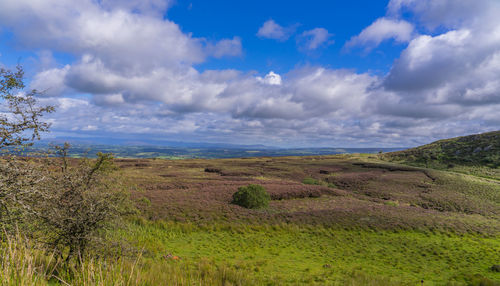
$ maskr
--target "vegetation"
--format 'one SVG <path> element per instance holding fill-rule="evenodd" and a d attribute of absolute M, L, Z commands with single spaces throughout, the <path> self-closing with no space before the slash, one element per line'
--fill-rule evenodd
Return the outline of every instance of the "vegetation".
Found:
<path fill-rule="evenodd" d="M 57 151 L 62 156 L 60 162 L 54 161 L 59 166 L 58 171 L 53 170 L 45 176 L 45 180 L 41 182 L 32 204 L 34 206 L 31 214 L 35 219 L 40 221 L 40 226 L 44 228 L 45 232 L 51 234 L 46 239 L 50 247 L 62 256 L 67 251 L 65 260 L 69 261 L 74 255 L 80 256 L 85 255 L 87 246 L 98 237 L 99 231 L 126 213 L 126 195 L 119 191 L 119 182 L 110 174 L 115 170 L 111 154 L 97 153 L 97 160 L 82 159 L 77 162 L 75 166 L 69 165 L 65 154 L 69 144 Z"/>
<path fill-rule="evenodd" d="M 452 168 L 456 165 L 476 166 L 480 166 L 492 168 L 496 168 L 500 167 L 500 131 L 486 133 L 447 139 L 438 141 L 419 147 L 401 151 L 383 154 L 383 158 L 395 162 L 399 162 L 428 167 L 447 168 Z"/>
<path fill-rule="evenodd" d="M 144 247 L 149 259 L 153 261 L 161 260 L 160 255 L 168 251 L 182 257 L 183 263 L 190 263 L 196 261 L 210 261 L 214 264 L 246 273 L 263 284 L 280 285 L 371 285 L 417 285 L 423 279 L 426 284 L 445 285 L 451 282 L 461 285 L 480 285 L 472 283 L 475 277 L 481 277 L 485 280 L 497 281 L 500 276 L 489 269 L 498 258 L 499 239 L 472 234 L 459 235 L 450 233 L 406 231 L 378 231 L 357 229 L 351 230 L 336 228 L 289 224 L 272 225 L 238 224 L 212 224 L 205 226 L 198 226 L 188 223 L 147 222 L 133 225 L 119 234 Z"/>
<path fill-rule="evenodd" d="M 461 163 L 462 173 L 385 162 L 372 155 L 352 155 L 204 160 L 114 159 L 111 155 L 99 153 L 95 159 L 70 159 L 66 145 L 57 148 L 51 156 L 31 158 L 7 155 L 0 158 L 0 195 L 2 232 L 0 236 L 0 284 L 5 285 L 190 285 L 419 285 L 500 285 L 500 189 L 495 171 L 476 177 L 476 168 L 494 168 Z M 38 107 L 33 98 L 27 101 L 30 108 L 22 109 L 23 101 L 9 95 L 20 83 L 22 75 L 2 71 L 4 102 L 12 102 L 12 113 L 19 116 L 15 122 L 10 115 L 3 118 L 3 148 L 10 146 L 21 148 L 48 128 L 39 117 L 53 109 Z M 26 115 L 35 110 L 31 119 Z M 480 159 L 477 164 L 489 163 Z"/>
<path fill-rule="evenodd" d="M 131 216 L 118 228 L 108 228 L 103 237 L 108 242 L 104 246 L 94 245 L 81 259 L 59 264 L 52 273 L 53 264 L 36 264 L 36 279 L 42 285 L 59 281 L 53 275 L 72 285 L 126 285 L 159 285 L 165 280 L 177 285 L 286 285 L 291 284 L 334 285 L 415 285 L 424 279 L 424 284 L 479 285 L 496 285 L 500 274 L 491 268 L 499 263 L 500 198 L 497 184 L 487 179 L 461 174 L 383 163 L 364 155 L 338 156 L 212 160 L 164 160 L 114 159 L 120 171 L 112 173 L 130 193 L 141 213 Z M 237 188 L 259 183 L 273 197 L 267 209 L 247 209 L 230 204 Z M 45 248 L 30 240 L 28 255 L 40 255 L 33 261 L 50 261 L 53 251 L 36 251 Z M 304 177 L 312 177 L 319 182 L 335 182 L 339 189 L 301 183 Z M 298 194 L 317 192 L 321 196 L 303 196 Z M 217 169 L 221 172 L 205 172 L 206 168 Z M 70 165 L 80 160 L 69 160 Z M 16 273 L 23 271 L 9 268 Z"/>
<path fill-rule="evenodd" d="M 254 148 L 233 146 L 227 147 L 220 146 L 208 147 L 196 147 L 196 148 L 181 146 L 160 146 L 163 144 L 167 145 L 169 142 L 157 142 L 158 146 L 151 146 L 147 143 L 137 143 L 138 145 L 128 145 L 118 142 L 105 143 L 97 145 L 80 142 L 77 140 L 70 140 L 72 148 L 68 152 L 68 156 L 72 158 L 79 158 L 87 156 L 93 156 L 98 152 L 114 154 L 116 158 L 141 158 L 145 159 L 149 158 L 177 160 L 180 159 L 190 159 L 203 158 L 207 159 L 230 158 L 266 157 L 297 156 L 326 155 L 336 154 L 355 153 L 378 153 L 380 148 L 315 148 L 283 149 L 271 148 L 263 146 Z M 35 145 L 24 150 L 24 154 L 37 154 L 45 152 L 50 145 L 50 140 L 38 141 Z M 383 148 L 384 152 L 389 152 L 399 150 L 401 148 Z M 54 140 L 60 144 L 66 141 Z M 90 149 L 93 153 L 89 154 Z M 144 144 L 144 146 L 139 145 Z"/>
<path fill-rule="evenodd" d="M 68 268 L 73 257 L 77 263 L 87 263 L 81 259 L 87 255 L 85 251 L 91 241 L 98 237 L 107 223 L 118 217 L 125 197 L 116 191 L 116 184 L 108 179 L 113 163 L 111 155 L 99 153 L 97 160 L 81 160 L 72 165 L 67 160 L 68 145 L 58 148 L 56 153 L 63 159 L 56 165 L 52 159 L 18 157 L 7 154 L 8 147 L 21 149 L 32 144 L 32 141 L 40 138 L 40 133 L 47 131 L 50 125 L 41 120 L 42 116 L 55 110 L 50 106 L 40 107 L 35 97 L 36 91 L 24 94 L 23 70 L 19 67 L 16 73 L 0 69 L 0 96 L 7 112 L 0 116 L 0 150 L 6 155 L 1 159 L 0 170 L 0 225 L 3 231 L 1 236 L 3 259 L 2 284 L 38 284 L 40 277 L 33 277 L 37 272 L 35 264 L 46 258 L 55 263 L 51 271 L 60 271 Z M 36 247 L 24 242 L 32 240 Z M 22 242 L 18 244 L 12 243 L 15 239 Z M 29 239 L 25 240 L 23 235 L 29 235 Z M 46 252 L 53 253 L 47 257 Z"/>
<path fill-rule="evenodd" d="M 0 96 L 7 111 L 0 116 L 0 149 L 11 146 L 20 146 L 26 144 L 36 139 L 40 139 L 40 133 L 47 131 L 50 126 L 48 123 L 41 121 L 41 117 L 46 114 L 54 111 L 54 107 L 50 106 L 39 106 L 35 97 L 38 93 L 35 89 L 28 93 L 22 92 L 25 87 L 23 80 L 24 72 L 19 65 L 15 73 L 0 67 Z"/>
<path fill-rule="evenodd" d="M 308 178 L 304 178 L 302 182 L 303 184 L 314 185 L 320 185 L 320 182 L 317 180 L 313 178 L 307 177 Z"/>
<path fill-rule="evenodd" d="M 268 207 L 270 199 L 270 195 L 266 192 L 265 188 L 260 185 L 254 184 L 250 184 L 247 186 L 239 187 L 237 192 L 233 194 L 233 203 L 243 207 L 253 209 L 264 208 Z"/>
<path fill-rule="evenodd" d="M 50 124 L 41 121 L 41 117 L 46 114 L 54 111 L 53 106 L 39 106 L 34 96 L 38 94 L 36 90 L 26 93 L 23 92 L 24 86 L 23 80 L 24 72 L 20 66 L 15 73 L 4 69 L 0 69 L 0 99 L 3 105 L 3 112 L 0 116 L 0 152 L 4 153 L 8 147 L 21 148 L 29 144 L 34 140 L 40 138 L 40 133 L 48 130 Z M 31 193 L 31 188 L 36 184 L 38 179 L 35 171 L 30 163 L 13 158 L 6 157 L 0 166 L 0 224 L 13 221 L 18 214 L 18 210 L 23 208 L 23 199 Z"/>

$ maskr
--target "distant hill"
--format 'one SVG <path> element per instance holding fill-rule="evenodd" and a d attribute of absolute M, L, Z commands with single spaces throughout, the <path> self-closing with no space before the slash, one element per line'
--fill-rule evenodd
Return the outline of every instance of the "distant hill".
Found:
<path fill-rule="evenodd" d="M 490 132 L 441 140 L 422 146 L 401 151 L 393 152 L 384 154 L 383 158 L 390 161 L 400 162 L 429 167 L 438 165 L 451 167 L 455 164 L 466 165 L 473 166 L 471 165 L 487 166 L 492 168 L 496 168 L 500 167 L 500 131 Z"/>
<path fill-rule="evenodd" d="M 145 145 L 141 146 L 127 145 L 118 145 L 74 143 L 70 141 L 71 146 L 68 155 L 75 158 L 88 156 L 93 158 L 97 152 L 110 153 L 114 154 L 118 158 L 151 158 L 174 159 L 204 158 L 208 159 L 212 158 L 237 158 L 260 157 L 301 156 L 308 156 L 359 153 L 373 153 L 394 151 L 404 149 L 402 148 L 287 148 L 272 148 L 260 145 L 253 145 L 254 148 L 250 148 L 250 145 L 202 145 L 205 147 L 199 147 L 192 145 L 188 145 L 191 147 L 175 146 L 165 146 Z M 50 146 L 48 142 L 38 142 L 33 146 L 23 150 L 23 155 L 31 155 L 44 154 L 48 150 Z M 62 144 L 62 142 L 51 142 L 53 145 Z"/>

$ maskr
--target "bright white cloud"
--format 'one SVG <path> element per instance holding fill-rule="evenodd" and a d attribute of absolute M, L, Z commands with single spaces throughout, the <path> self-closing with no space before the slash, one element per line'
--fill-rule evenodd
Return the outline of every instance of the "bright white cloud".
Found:
<path fill-rule="evenodd" d="M 453 23 L 456 28 L 435 36 L 427 35 L 422 35 L 412 40 L 395 63 L 384 81 L 384 85 L 387 89 L 396 91 L 403 95 L 417 98 L 422 102 L 431 104 L 446 103 L 454 103 L 466 106 L 496 103 L 500 102 L 500 94 L 494 91 L 494 87 L 499 85 L 499 80 L 496 75 L 500 70 L 500 22 L 490 16 L 492 11 L 500 14 L 500 2 L 490 1 L 482 16 L 471 14 L 472 19 L 467 19 L 460 23 Z M 416 7 L 414 2 L 400 2 L 401 9 L 416 9 L 417 16 L 424 12 L 422 7 L 428 7 L 429 13 L 434 14 L 433 9 L 437 9 L 433 3 L 422 1 Z M 449 15 L 443 13 L 441 21 L 436 18 L 432 18 L 432 23 L 441 22 L 444 26 L 448 21 Z M 442 1 L 438 8 L 442 8 L 446 5 L 450 6 L 457 5 L 447 1 Z M 486 2 L 480 0 L 479 5 L 484 5 Z"/>
<path fill-rule="evenodd" d="M 270 71 L 264 78 L 260 77 L 255 78 L 260 82 L 270 85 L 280 85 L 282 84 L 282 80 L 280 75 L 275 73 L 272 71 Z"/>
<path fill-rule="evenodd" d="M 281 75 L 271 71 L 263 77 L 234 70 L 198 70 L 195 66 L 210 57 L 242 56 L 242 39 L 235 37 L 213 42 L 184 33 L 177 24 L 162 17 L 171 2 L 158 0 L 142 1 L 82 1 L 56 0 L 38 1 L 0 1 L 0 27 L 12 31 L 18 44 L 25 48 L 70 53 L 77 59 L 64 67 L 52 62 L 49 54 L 41 54 L 40 72 L 31 79 L 31 87 L 47 91 L 42 102 L 56 104 L 57 112 L 50 116 L 56 134 L 74 131 L 96 134 L 144 134 L 150 137 L 176 136 L 179 140 L 227 141 L 271 144 L 320 145 L 334 144 L 355 146 L 364 145 L 415 145 L 439 138 L 470 133 L 498 128 L 500 107 L 500 25 L 495 15 L 500 14 L 499 1 L 478 0 L 475 8 L 464 0 L 415 1 L 409 0 L 394 0 L 390 2 L 387 16 L 376 21 L 351 40 L 353 44 L 373 47 L 388 39 L 408 44 L 387 74 L 382 76 L 317 66 L 300 66 Z M 298 44 L 305 51 L 312 51 L 332 43 L 331 35 L 326 29 L 318 28 L 300 34 Z M 259 37 L 286 40 L 293 32 L 269 20 L 259 30 Z M 426 27 L 417 33 L 414 27 Z"/>
<path fill-rule="evenodd" d="M 217 57 L 239 55 L 241 51 L 241 44 L 238 38 L 205 44 L 206 40 L 194 38 L 180 30 L 177 24 L 159 17 L 138 13 L 145 9 L 136 7 L 161 5 L 164 1 L 153 0 L 144 2 L 138 1 L 105 1 L 100 6 L 99 2 L 88 0 L 77 1 L 63 0 L 33 1 L 25 0 L 0 2 L 0 24 L 14 32 L 17 40 L 27 47 L 52 49 L 72 53 L 76 55 L 83 55 L 87 54 L 98 58 L 112 69 L 128 73 L 135 72 L 142 72 L 152 68 L 203 62 L 207 55 L 213 55 Z M 115 4 L 119 6 L 109 6 Z"/>
<path fill-rule="evenodd" d="M 360 34 L 351 38 L 345 45 L 348 48 L 360 45 L 364 46 L 368 49 L 376 47 L 382 42 L 389 39 L 394 39 L 396 42 L 403 43 L 409 42 L 412 38 L 414 34 L 414 26 L 409 22 L 402 20 L 397 20 L 385 18 L 379 18 L 369 26 L 362 30 Z"/>

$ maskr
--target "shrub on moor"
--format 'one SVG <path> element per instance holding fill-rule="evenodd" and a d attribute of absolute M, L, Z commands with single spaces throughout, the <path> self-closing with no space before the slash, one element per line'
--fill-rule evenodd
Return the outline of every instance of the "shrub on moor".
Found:
<path fill-rule="evenodd" d="M 270 200 L 270 196 L 267 192 L 263 186 L 254 184 L 249 184 L 251 185 L 239 187 L 237 192 L 233 194 L 233 203 L 246 208 L 256 209 L 257 208 L 264 208 L 268 206 Z"/>

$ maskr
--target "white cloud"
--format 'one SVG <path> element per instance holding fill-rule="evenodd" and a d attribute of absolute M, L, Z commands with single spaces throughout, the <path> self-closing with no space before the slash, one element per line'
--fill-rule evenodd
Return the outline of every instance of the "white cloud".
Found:
<path fill-rule="evenodd" d="M 243 54 L 242 47 L 241 38 L 237 37 L 232 38 L 234 39 L 224 39 L 217 42 L 215 44 L 209 43 L 207 47 L 207 53 L 212 56 L 216 58 L 220 58 L 228 56 L 232 57 L 236 56 L 240 56 Z"/>
<path fill-rule="evenodd" d="M 431 104 L 454 103 L 466 106 L 496 103 L 500 102 L 500 93 L 495 92 L 495 87 L 499 85 L 499 80 L 496 75 L 500 70 L 500 23 L 489 16 L 493 10 L 500 14 L 500 2 L 490 1 L 488 9 L 484 9 L 484 13 L 479 15 L 472 14 L 468 16 L 474 19 L 465 19 L 461 22 L 452 24 L 456 28 L 437 35 L 422 35 L 412 40 L 394 64 L 384 82 L 385 88 L 396 91 L 403 96 L 418 98 L 420 102 Z M 423 12 L 421 5 L 428 5 L 429 13 L 434 14 L 432 9 L 436 9 L 434 4 L 423 1 L 417 6 L 413 3 L 401 3 L 401 9 L 416 9 L 417 16 Z M 443 14 L 440 22 L 444 24 L 448 22 L 449 15 Z M 440 7 L 454 4 L 447 1 L 442 1 Z M 452 8 L 461 11 L 469 6 Z M 438 19 L 434 17 L 431 23 L 435 23 Z M 485 4 L 481 0 L 479 4 Z"/>
<path fill-rule="evenodd" d="M 259 28 L 257 35 L 258 36 L 262 38 L 272 39 L 280 41 L 286 41 L 295 31 L 295 26 L 286 27 L 286 28 L 276 23 L 274 20 L 271 19 L 267 21 Z"/>
<path fill-rule="evenodd" d="M 415 18 L 423 25 L 429 29 L 433 30 L 439 27 L 454 29 L 465 26 L 473 26 L 477 24 L 483 25 L 485 19 L 495 20 L 498 14 L 495 7 L 498 6 L 498 1 L 494 0 L 405 0 L 391 0 L 388 5 L 388 14 L 394 16 L 401 16 L 405 13 L 413 13 Z"/>
<path fill-rule="evenodd" d="M 302 50 L 310 51 L 318 49 L 320 47 L 330 45 L 334 43 L 334 41 L 330 39 L 332 35 L 324 28 L 316 28 L 311 30 L 305 31 L 297 38 L 297 42 L 299 46 Z"/>
<path fill-rule="evenodd" d="M 118 10 L 120 9 L 137 13 L 146 14 L 151 16 L 162 17 L 166 11 L 169 6 L 172 5 L 173 0 L 101 0 L 100 2 L 103 7 L 110 10 Z"/>
<path fill-rule="evenodd" d="M 194 38 L 190 35 L 182 32 L 177 24 L 165 19 L 147 14 L 135 13 L 136 6 L 155 4 L 160 5 L 163 1 L 130 2 L 124 1 L 105 1 L 100 5 L 97 1 L 85 0 L 80 1 L 60 0 L 34 1 L 24 0 L 0 2 L 0 24 L 10 29 L 16 35 L 16 39 L 26 47 L 52 49 L 77 55 L 88 54 L 98 58 L 112 69 L 129 73 L 146 71 L 152 68 L 203 62 L 207 55 L 215 55 L 219 57 L 226 55 L 239 55 L 241 49 L 239 39 L 225 40 L 220 43 L 208 43 L 208 52 L 205 48 L 205 40 Z M 120 5 L 111 9 L 105 8 L 114 4 Z"/>
<path fill-rule="evenodd" d="M 499 2 L 477 0 L 478 7 L 473 7 L 466 1 L 428 1 L 394 0 L 390 2 L 387 16 L 376 21 L 352 40 L 358 44 L 373 47 L 390 38 L 408 44 L 388 74 L 380 76 L 348 70 L 327 68 L 319 66 L 300 66 L 282 75 L 272 72 L 263 77 L 235 70 L 198 70 L 195 66 L 210 57 L 242 56 L 241 38 L 235 37 L 213 42 L 184 33 L 177 24 L 163 17 L 170 1 L 82 1 L 56 0 L 38 1 L 0 1 L 0 27 L 13 32 L 16 43 L 22 48 L 69 53 L 76 59 L 64 66 L 55 63 L 48 53 L 40 53 L 40 71 L 31 79 L 31 86 L 48 92 L 40 100 L 57 105 L 57 112 L 49 116 L 55 133 L 66 134 L 72 130 L 106 135 L 142 134 L 152 138 L 168 137 L 186 141 L 239 142 L 273 144 L 358 146 L 363 145 L 416 145 L 440 138 L 498 128 L 500 107 L 500 26 L 495 15 L 499 14 Z M 324 29 L 318 28 L 302 33 L 298 43 L 304 50 L 311 51 L 332 43 L 330 33 Z M 292 32 L 272 21 L 258 36 L 281 40 L 288 39 Z M 424 28 L 417 33 L 412 27 Z"/>
<path fill-rule="evenodd" d="M 360 34 L 351 38 L 346 44 L 345 47 L 349 48 L 355 46 L 361 45 L 366 47 L 367 50 L 378 46 L 382 42 L 389 39 L 393 39 L 397 42 L 401 43 L 405 43 L 410 41 L 414 35 L 414 26 L 407 21 L 390 19 L 384 17 L 378 19 L 369 26 L 362 30 Z"/>
<path fill-rule="evenodd" d="M 280 85 L 282 84 L 282 80 L 280 75 L 275 73 L 272 71 L 270 71 L 264 78 L 260 77 L 255 78 L 260 82 L 270 85 Z"/>
<path fill-rule="evenodd" d="M 67 73 L 70 68 L 70 65 L 67 65 L 62 68 L 53 68 L 41 71 L 34 76 L 30 84 L 30 89 L 36 89 L 41 95 L 46 96 L 59 96 L 63 94 L 68 91 L 67 87 L 64 81 Z"/>
<path fill-rule="evenodd" d="M 83 131 L 94 131 L 98 130 L 98 127 L 94 125 L 86 125 L 88 126 L 84 126 L 84 127 L 80 129 Z"/>

